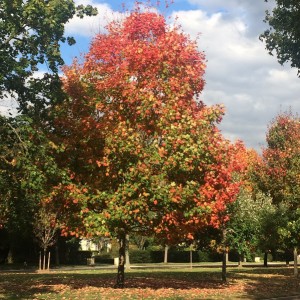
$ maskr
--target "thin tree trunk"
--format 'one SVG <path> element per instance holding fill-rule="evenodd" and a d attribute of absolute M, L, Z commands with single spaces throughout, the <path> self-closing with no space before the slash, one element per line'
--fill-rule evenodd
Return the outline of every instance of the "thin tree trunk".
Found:
<path fill-rule="evenodd" d="M 286 266 L 289 266 L 289 252 L 286 248 L 285 252 L 286 262 Z"/>
<path fill-rule="evenodd" d="M 268 267 L 268 251 L 265 251 L 264 256 L 264 267 Z"/>
<path fill-rule="evenodd" d="M 48 255 L 48 265 L 47 268 L 49 272 L 50 269 L 50 261 L 51 253 L 49 250 Z"/>
<path fill-rule="evenodd" d="M 298 277 L 298 269 L 297 264 L 298 264 L 297 260 L 298 250 L 297 252 L 297 247 L 294 247 L 294 252 L 293 250 L 294 258 L 294 276 L 297 277 Z"/>
<path fill-rule="evenodd" d="M 39 269 L 41 272 L 42 268 L 42 255 L 40 250 L 39 255 Z"/>
<path fill-rule="evenodd" d="M 119 261 L 118 266 L 117 281 L 115 287 L 118 288 L 124 288 L 125 276 L 125 261 L 126 243 L 126 234 L 124 230 L 121 230 L 118 237 L 119 243 Z"/>
<path fill-rule="evenodd" d="M 225 247 L 224 246 L 223 253 L 222 268 L 222 281 L 226 282 L 227 280 L 227 251 Z"/>
<path fill-rule="evenodd" d="M 43 268 L 41 269 L 45 270 L 46 268 L 46 249 L 44 249 L 43 252 Z"/>
<path fill-rule="evenodd" d="M 239 268 L 243 267 L 243 264 L 242 264 L 244 256 L 242 255 L 244 254 L 239 254 L 238 257 L 238 267 L 241 267 Z"/>
<path fill-rule="evenodd" d="M 14 263 L 14 259 L 13 252 L 10 246 L 9 251 L 7 257 L 7 263 L 9 264 L 13 264 Z"/>
<path fill-rule="evenodd" d="M 164 256 L 164 262 L 165 264 L 168 263 L 168 254 L 169 246 L 167 245 L 165 245 Z"/>
<path fill-rule="evenodd" d="M 193 251 L 192 246 L 191 244 L 190 251 L 190 267 L 192 270 L 193 266 Z"/>
<path fill-rule="evenodd" d="M 226 229 L 223 229 L 223 249 L 222 266 L 222 281 L 225 282 L 227 281 L 227 267 L 228 255 L 228 251 L 226 245 Z"/>
<path fill-rule="evenodd" d="M 126 269 L 130 269 L 130 263 L 129 248 L 129 236 L 130 235 L 126 234 L 126 240 L 125 255 L 125 267 Z"/>

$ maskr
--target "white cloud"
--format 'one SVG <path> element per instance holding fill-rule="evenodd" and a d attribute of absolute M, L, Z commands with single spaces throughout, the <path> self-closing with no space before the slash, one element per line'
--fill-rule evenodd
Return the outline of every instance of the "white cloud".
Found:
<path fill-rule="evenodd" d="M 268 27 L 263 21 L 266 9 L 272 9 L 275 1 L 247 0 L 186 0 L 180 0 L 182 8 L 185 2 L 194 5 L 180 11 L 173 11 L 171 21 L 178 17 L 184 31 L 194 39 L 200 32 L 199 49 L 205 51 L 207 62 L 207 70 L 205 75 L 206 85 L 203 92 L 202 98 L 206 104 L 224 103 L 227 111 L 221 126 L 223 132 L 228 138 L 244 140 L 247 146 L 255 148 L 259 150 L 264 141 L 268 125 L 275 115 L 292 107 L 293 111 L 300 112 L 300 102 L 298 98 L 300 94 L 300 81 L 297 77 L 296 70 L 280 66 L 275 58 L 269 55 L 264 44 L 259 39 L 259 35 Z M 87 17 L 81 20 L 74 18 L 67 26 L 67 34 L 71 34 L 92 37 L 110 21 L 115 18 L 121 18 L 122 14 L 114 11 L 108 3 L 97 4 L 95 0 L 77 0 L 83 4 L 91 4 L 97 7 L 100 15 L 91 18 Z"/>
<path fill-rule="evenodd" d="M 79 17 L 75 17 L 69 21 L 66 25 L 65 29 L 66 35 L 73 35 L 86 37 L 90 38 L 94 37 L 97 33 L 103 32 L 104 27 L 110 22 L 118 18 L 122 18 L 122 14 L 113 10 L 108 3 L 103 3 L 100 4 L 93 1 L 87 0 L 82 1 L 82 0 L 75 1 L 76 4 L 91 5 L 98 9 L 98 15 L 90 17 L 87 16 L 81 19 Z"/>
<path fill-rule="evenodd" d="M 4 94 L 4 97 L 0 99 L 0 115 L 5 116 L 15 116 L 18 112 L 18 104 L 14 97 L 12 97 L 7 93 L 8 94 Z"/>
<path fill-rule="evenodd" d="M 224 103 L 227 109 L 221 128 L 225 135 L 231 139 L 242 139 L 248 147 L 253 147 L 259 150 L 264 143 L 267 126 L 275 115 L 292 107 L 293 112 L 300 112 L 300 103 L 298 97 L 300 93 L 300 81 L 297 77 L 296 71 L 287 66 L 283 67 L 278 64 L 276 58 L 268 54 L 263 43 L 259 39 L 259 35 L 264 29 L 264 25 L 256 26 L 264 12 L 262 4 L 257 7 L 247 1 L 232 0 L 228 1 L 196 1 L 189 1 L 199 5 L 204 5 L 207 10 L 203 9 L 174 12 L 173 17 L 177 16 L 184 31 L 194 38 L 200 31 L 199 49 L 205 51 L 207 60 L 206 83 L 203 93 L 202 98 L 206 104 Z"/>

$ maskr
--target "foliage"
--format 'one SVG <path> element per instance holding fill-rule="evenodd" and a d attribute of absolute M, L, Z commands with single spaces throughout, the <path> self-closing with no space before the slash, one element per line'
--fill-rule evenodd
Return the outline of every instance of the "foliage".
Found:
<path fill-rule="evenodd" d="M 296 245 L 299 241 L 299 225 L 300 191 L 300 179 L 299 175 L 300 163 L 300 118 L 290 112 L 278 115 L 271 123 L 267 136 L 267 147 L 263 152 L 263 163 L 259 166 L 257 175 L 261 188 L 272 197 L 273 201 L 278 207 L 283 215 L 281 219 L 286 221 L 285 225 L 280 230 L 280 235 L 289 239 L 291 245 Z"/>
<path fill-rule="evenodd" d="M 272 206 L 271 199 L 260 192 L 254 194 L 244 189 L 242 189 L 239 194 L 236 201 L 230 206 L 230 213 L 231 217 L 230 220 L 226 226 L 228 243 L 230 249 L 234 249 L 239 253 L 240 257 L 244 256 L 249 259 L 257 249 L 260 241 L 262 242 L 263 236 L 265 240 L 263 244 L 266 248 L 270 243 L 270 239 L 275 240 L 274 235 L 270 236 L 268 231 L 266 218 L 273 212 L 274 214 L 274 207 Z M 262 224 L 266 224 L 265 225 L 262 230 Z M 268 250 L 275 248 L 267 248 Z"/>
<path fill-rule="evenodd" d="M 42 199 L 49 195 L 54 187 L 60 182 L 67 178 L 66 172 L 58 168 L 53 155 L 62 149 L 50 141 L 42 130 L 35 125 L 30 118 L 23 116 L 19 116 L 14 118 L 9 118 L 1 117 L 0 121 L 1 147 L 0 167 L 1 177 L 1 183 L 0 188 L 1 200 L 0 205 L 1 225 L 13 230 L 24 231 L 31 228 L 32 217 L 37 210 Z"/>
<path fill-rule="evenodd" d="M 241 144 L 232 145 L 222 137 L 216 126 L 224 112 L 222 106 L 208 107 L 196 98 L 203 89 L 204 55 L 197 50 L 196 43 L 183 34 L 178 26 L 172 27 L 167 26 L 164 17 L 152 12 L 141 12 L 137 8 L 125 20 L 110 23 L 107 27 L 107 33 L 97 35 L 92 42 L 90 50 L 82 64 L 76 61 L 69 67 L 65 67 L 64 88 L 70 96 L 69 102 L 59 106 L 60 117 L 57 121 L 57 129 L 64 138 L 68 164 L 73 172 L 74 186 L 70 187 L 71 196 L 67 202 L 68 207 L 72 204 L 80 208 L 81 225 L 77 226 L 77 232 L 86 232 L 91 235 L 117 235 L 122 230 L 129 232 L 134 231 L 144 234 L 153 232 L 164 239 L 174 241 L 184 238 L 191 239 L 196 229 L 209 224 L 217 227 L 226 220 L 225 210 L 227 204 L 233 201 L 239 188 L 239 183 L 233 180 L 232 175 L 239 167 L 236 153 Z"/>
<path fill-rule="evenodd" d="M 276 53 L 279 63 L 282 64 L 286 62 L 291 62 L 291 66 L 298 69 L 298 75 L 300 75 L 299 71 L 300 69 L 300 56 L 298 50 L 300 46 L 300 30 L 299 32 L 300 24 L 300 6 L 299 1 L 295 0 L 276 0 L 276 5 L 273 9 L 271 13 L 267 10 L 265 21 L 271 27 L 263 33 L 259 38 L 266 42 L 266 47 L 270 54 Z"/>
<path fill-rule="evenodd" d="M 70 45 L 75 43 L 74 37 L 64 37 L 64 25 L 75 15 L 82 17 L 85 15 L 94 15 L 98 12 L 93 7 L 80 5 L 76 7 L 73 0 L 30 0 L 26 1 L 18 0 L 2 0 L 0 4 L 0 92 L 1 98 L 9 96 L 16 97 L 22 111 L 26 111 L 29 103 L 36 106 L 34 111 L 38 116 L 42 107 L 49 103 L 49 99 L 58 101 L 61 96 L 60 89 L 61 84 L 58 75 L 59 67 L 64 64 L 61 54 L 60 49 L 61 44 L 66 42 Z M 48 70 L 43 76 L 43 78 L 37 78 L 33 77 L 34 72 L 40 70 L 43 64 Z"/>

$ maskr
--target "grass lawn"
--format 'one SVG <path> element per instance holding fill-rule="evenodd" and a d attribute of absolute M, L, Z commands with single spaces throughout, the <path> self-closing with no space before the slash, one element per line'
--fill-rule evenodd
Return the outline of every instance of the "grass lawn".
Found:
<path fill-rule="evenodd" d="M 113 289 L 116 277 L 116 270 L 100 270 L 96 269 L 67 271 L 57 270 L 46 273 L 41 273 L 18 271 L 12 272 L 0 271 L 0 299 L 45 299 L 85 300 L 100 299 L 171 299 L 175 300 L 184 299 L 261 299 L 300 294 L 300 279 L 293 278 L 293 269 L 286 267 L 273 267 L 269 268 L 228 268 L 228 282 L 223 284 L 220 279 L 222 271 L 218 268 L 170 269 L 132 270 L 126 271 L 126 289 Z"/>

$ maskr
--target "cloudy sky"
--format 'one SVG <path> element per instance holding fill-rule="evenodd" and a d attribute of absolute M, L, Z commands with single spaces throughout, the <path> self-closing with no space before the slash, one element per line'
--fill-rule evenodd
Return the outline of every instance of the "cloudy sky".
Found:
<path fill-rule="evenodd" d="M 259 39 L 259 35 L 268 27 L 263 21 L 266 9 L 272 9 L 272 1 L 267 3 L 263 0 L 175 0 L 174 4 L 170 5 L 168 9 L 161 5 L 161 11 L 173 20 L 176 16 L 184 31 L 194 39 L 200 32 L 199 49 L 205 52 L 207 60 L 207 68 L 205 77 L 206 83 L 201 99 L 207 104 L 222 103 L 226 106 L 226 114 L 221 125 L 224 135 L 232 140 L 240 139 L 244 141 L 247 146 L 260 150 L 265 142 L 265 136 L 269 123 L 279 112 L 291 109 L 295 112 L 300 112 L 300 80 L 295 69 L 291 69 L 289 65 L 283 66 L 279 65 L 275 56 L 271 57 L 265 49 L 265 45 Z M 82 20 L 74 19 L 67 25 L 67 33 L 77 37 L 78 42 L 75 46 L 64 53 L 65 60 L 69 63 L 73 57 L 87 51 L 90 39 L 101 30 L 108 20 L 119 17 L 123 1 L 78 0 L 78 3 L 91 4 L 98 7 L 99 16 Z M 126 5 L 130 7 L 130 3 L 126 0 Z"/>
<path fill-rule="evenodd" d="M 272 9 L 272 0 L 267 3 L 263 0 L 175 0 L 175 3 L 166 8 L 162 4 L 160 9 L 168 18 L 170 23 L 176 16 L 184 31 L 194 38 L 200 33 L 199 50 L 204 51 L 207 59 L 207 68 L 205 77 L 206 83 L 201 99 L 207 104 L 223 103 L 226 108 L 226 114 L 222 122 L 221 127 L 224 135 L 232 140 L 240 139 L 244 141 L 247 147 L 252 147 L 258 150 L 264 145 L 267 128 L 271 120 L 281 111 L 285 111 L 291 108 L 295 112 L 300 113 L 300 102 L 298 98 L 300 94 L 300 80 L 297 76 L 297 72 L 288 65 L 284 66 L 279 65 L 275 56 L 271 57 L 265 49 L 265 45 L 259 39 L 259 35 L 268 27 L 263 21 L 266 9 Z M 73 58 L 88 51 L 88 47 L 92 37 L 101 31 L 107 22 L 120 17 L 124 1 L 129 9 L 133 1 L 115 0 L 75 0 L 79 4 L 91 4 L 99 9 L 99 16 L 86 18 L 82 20 L 75 18 L 68 23 L 65 34 L 74 36 L 78 43 L 71 47 L 63 47 L 63 57 L 68 65 Z"/>

